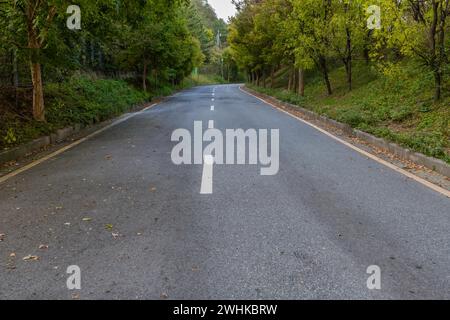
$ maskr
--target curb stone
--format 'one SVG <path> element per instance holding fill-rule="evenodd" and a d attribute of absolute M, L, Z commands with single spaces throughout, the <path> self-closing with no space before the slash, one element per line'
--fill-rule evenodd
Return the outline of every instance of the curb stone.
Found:
<path fill-rule="evenodd" d="M 73 127 L 69 127 L 62 129 L 57 130 L 55 133 L 36 139 L 32 141 L 8 150 L 2 151 L 0 153 L 0 164 L 1 164 L 17 160 L 26 156 L 30 154 L 38 151 L 53 144 L 57 144 L 63 142 L 75 134 L 81 131 L 82 127 L 81 125 L 76 125 Z"/>
<path fill-rule="evenodd" d="M 65 128 L 59 129 L 55 132 L 47 136 L 44 136 L 18 146 L 11 149 L 0 151 L 0 165 L 10 162 L 20 160 L 33 153 L 38 152 L 45 148 L 62 143 L 75 136 L 79 133 L 83 133 L 83 135 L 88 135 L 115 120 L 123 116 L 123 115 L 97 123 L 92 122 L 87 125 L 76 124 Z M 154 101 L 150 101 L 141 105 L 141 104 L 131 106 L 131 107 L 127 113 L 134 112 L 142 109 L 145 105 L 159 100 L 158 98 Z"/>

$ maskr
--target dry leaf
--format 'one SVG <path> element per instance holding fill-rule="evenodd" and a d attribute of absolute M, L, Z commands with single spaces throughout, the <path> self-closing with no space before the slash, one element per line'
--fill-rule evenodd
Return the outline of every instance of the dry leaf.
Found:
<path fill-rule="evenodd" d="M 114 226 L 111 224 L 107 224 L 106 223 L 105 228 L 110 231 L 112 230 Z"/>
<path fill-rule="evenodd" d="M 92 220 L 92 218 L 86 217 L 81 220 L 87 222 L 93 221 Z"/>
<path fill-rule="evenodd" d="M 24 261 L 38 261 L 39 259 L 39 257 L 37 257 L 39 256 L 29 255 L 23 258 Z"/>
<path fill-rule="evenodd" d="M 73 293 L 72 295 L 72 299 L 76 300 L 80 299 L 80 295 L 76 293 Z"/>
<path fill-rule="evenodd" d="M 112 233 L 113 238 L 116 239 L 121 235 L 118 233 Z"/>
<path fill-rule="evenodd" d="M 44 250 L 48 249 L 48 245 L 41 244 L 39 247 L 40 250 Z"/>
<path fill-rule="evenodd" d="M 156 187 L 152 187 L 150 190 L 152 192 L 154 192 L 158 189 Z"/>
<path fill-rule="evenodd" d="M 168 299 L 168 295 L 166 293 L 162 293 L 161 295 L 161 299 Z"/>
<path fill-rule="evenodd" d="M 0 242 L 4 241 L 4 240 L 6 236 L 6 234 L 0 234 Z"/>
<path fill-rule="evenodd" d="M 11 253 L 9 256 L 12 258 L 15 258 L 16 256 L 16 254 L 15 253 Z"/>

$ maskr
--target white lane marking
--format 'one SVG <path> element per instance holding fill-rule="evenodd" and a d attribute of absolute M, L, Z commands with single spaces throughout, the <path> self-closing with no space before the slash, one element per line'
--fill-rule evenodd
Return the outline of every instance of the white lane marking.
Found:
<path fill-rule="evenodd" d="M 210 129 L 214 129 L 214 120 L 209 120 L 208 124 L 208 128 Z"/>
<path fill-rule="evenodd" d="M 211 111 L 214 111 L 215 110 L 215 106 L 213 104 L 211 107 Z"/>
<path fill-rule="evenodd" d="M 130 114 L 121 118 L 91 134 L 72 143 L 50 154 L 31 163 L 8 174 L 0 178 L 0 184 L 42 163 L 63 153 L 68 150 L 73 148 L 78 145 L 109 129 L 119 124 L 128 120 L 133 117 L 142 113 L 159 104 L 156 103 L 149 106 L 138 112 Z"/>
<path fill-rule="evenodd" d="M 366 151 L 361 149 L 354 145 L 348 142 L 343 140 L 327 131 L 307 121 L 288 112 L 261 98 L 242 89 L 242 87 L 239 87 L 240 91 L 241 91 L 253 97 L 298 120 L 304 123 L 326 135 L 331 138 L 341 143 L 359 153 L 407 177 L 437 192 L 442 194 L 450 199 L 450 191 L 447 190 L 407 171 L 398 167 L 393 164 L 382 159 Z"/>
<path fill-rule="evenodd" d="M 214 102 L 216 100 L 213 98 L 210 100 Z"/>
<path fill-rule="evenodd" d="M 215 96 L 215 93 L 213 91 L 212 96 Z"/>
<path fill-rule="evenodd" d="M 200 194 L 212 194 L 213 192 L 213 171 L 214 157 L 211 155 L 206 155 L 204 156 L 203 175 L 202 173 L 201 189 Z"/>

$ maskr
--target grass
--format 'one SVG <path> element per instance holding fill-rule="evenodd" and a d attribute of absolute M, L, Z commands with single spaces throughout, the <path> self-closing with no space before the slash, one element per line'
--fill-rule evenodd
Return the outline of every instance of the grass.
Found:
<path fill-rule="evenodd" d="M 46 114 L 46 123 L 34 121 L 31 116 L 30 99 L 26 96 L 20 101 L 21 105 L 15 108 L 9 107 L 4 107 L 8 101 L 4 98 L 1 102 L 2 106 L 0 129 L 0 145 L 1 149 L 7 149 L 44 135 L 48 135 L 58 129 L 75 124 L 87 125 L 106 120 L 129 110 L 132 106 L 144 102 L 150 98 L 149 94 L 140 91 L 120 80 L 96 79 L 86 76 L 74 76 L 66 82 L 47 84 L 45 88 Z"/>
<path fill-rule="evenodd" d="M 433 76 L 412 63 L 404 62 L 396 66 L 392 66 L 388 75 L 382 75 L 376 70 L 364 64 L 356 64 L 354 68 L 354 88 L 350 93 L 347 87 L 344 68 L 335 68 L 330 75 L 334 91 L 332 96 L 326 95 L 323 83 L 319 75 L 311 73 L 307 78 L 307 85 L 305 89 L 305 97 L 301 97 L 296 94 L 280 88 L 270 89 L 250 86 L 261 92 L 274 96 L 279 99 L 298 105 L 370 133 L 427 155 L 438 158 L 450 163 L 450 103 L 449 82 L 445 83 L 446 91 L 441 102 L 433 103 Z M 277 82 L 283 84 L 282 78 Z"/>
<path fill-rule="evenodd" d="M 150 85 L 153 89 L 146 93 L 123 80 L 102 79 L 92 75 L 85 74 L 73 76 L 65 82 L 57 83 L 49 83 L 45 86 L 46 118 L 46 123 L 34 121 L 31 114 L 31 90 L 20 91 L 18 100 L 19 104 L 15 105 L 16 95 L 15 91 L 2 90 L 0 97 L 0 150 L 8 149 L 56 131 L 57 130 L 74 124 L 89 125 L 110 119 L 130 110 L 134 106 L 158 97 L 171 95 L 174 91 L 200 85 L 224 83 L 220 76 L 202 75 L 188 77 L 179 85 L 175 87 L 168 85 Z"/>

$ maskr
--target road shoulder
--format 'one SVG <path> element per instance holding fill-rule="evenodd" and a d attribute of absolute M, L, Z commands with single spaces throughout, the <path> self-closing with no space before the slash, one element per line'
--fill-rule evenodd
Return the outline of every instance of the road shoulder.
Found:
<path fill-rule="evenodd" d="M 388 150 L 378 147 L 354 135 L 352 129 L 347 128 L 347 126 L 334 121 L 326 121 L 318 115 L 307 115 L 303 113 L 297 108 L 287 106 L 287 104 L 272 97 L 259 93 L 244 86 L 240 86 L 240 90 L 246 94 L 250 95 L 262 101 L 268 105 L 301 121 L 333 137 L 337 140 L 350 145 L 357 151 L 364 154 L 365 153 L 376 161 L 386 165 L 399 172 L 445 195 L 450 198 L 450 178 L 431 169 L 412 161 L 403 159 Z"/>

